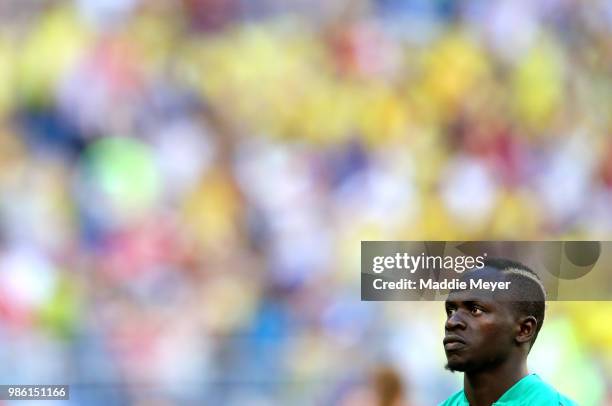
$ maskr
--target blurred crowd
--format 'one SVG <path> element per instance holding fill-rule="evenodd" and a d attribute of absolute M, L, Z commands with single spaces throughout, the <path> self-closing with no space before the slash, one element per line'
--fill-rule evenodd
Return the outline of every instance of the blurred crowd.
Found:
<path fill-rule="evenodd" d="M 464 0 L 180 0 L 3 0 L 0 6 L 0 382 L 70 384 L 72 404 L 383 405 L 392 404 L 423 405 L 436 404 L 461 386 L 460 376 L 443 370 L 443 304 L 360 302 L 360 240 L 608 239 L 612 233 L 612 3 L 608 0 Z M 612 404 L 612 306 L 606 302 L 549 303 L 549 315 L 531 357 L 534 369 L 584 405 Z"/>

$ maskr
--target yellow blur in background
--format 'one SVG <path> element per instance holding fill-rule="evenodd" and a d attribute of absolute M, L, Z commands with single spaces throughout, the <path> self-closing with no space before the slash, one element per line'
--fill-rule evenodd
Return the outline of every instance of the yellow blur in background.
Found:
<path fill-rule="evenodd" d="M 442 303 L 362 303 L 359 299 L 359 249 L 361 240 L 609 239 L 612 234 L 612 46 L 612 2 L 604 0 L 486 1 L 367 0 L 326 2 L 319 0 L 46 1 L 7 0 L 0 7 L 0 351 L 2 384 L 70 383 L 72 404 L 332 404 L 355 405 L 397 401 L 415 405 L 436 404 L 461 387 L 460 377 L 445 371 L 441 341 L 444 317 Z M 530 367 L 581 405 L 612 404 L 612 305 L 608 302 L 550 302 L 545 325 L 530 357 Z"/>

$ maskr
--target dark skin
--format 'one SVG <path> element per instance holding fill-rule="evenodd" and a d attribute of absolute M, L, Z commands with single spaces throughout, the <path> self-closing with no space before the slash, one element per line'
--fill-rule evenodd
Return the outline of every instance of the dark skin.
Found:
<path fill-rule="evenodd" d="M 455 291 L 450 293 L 445 305 L 447 315 L 444 344 L 448 363 L 447 369 L 464 372 L 464 392 L 471 406 L 489 406 L 499 399 L 508 389 L 528 374 L 526 361 L 530 346 L 536 332 L 537 320 L 532 316 L 519 316 L 512 308 L 509 302 L 512 296 L 512 288 L 508 291 L 493 292 L 478 290 Z M 494 269 L 484 268 L 470 273 L 470 277 L 465 279 L 474 278 L 497 282 L 504 281 L 504 276 Z"/>

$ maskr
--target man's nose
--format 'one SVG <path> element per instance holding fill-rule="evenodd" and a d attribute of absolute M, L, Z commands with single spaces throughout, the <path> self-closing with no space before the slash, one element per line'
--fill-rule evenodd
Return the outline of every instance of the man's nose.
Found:
<path fill-rule="evenodd" d="M 466 328 L 466 324 L 459 312 L 455 312 L 447 318 L 445 325 L 445 329 L 451 331 L 451 330 L 460 329 L 464 329 Z"/>

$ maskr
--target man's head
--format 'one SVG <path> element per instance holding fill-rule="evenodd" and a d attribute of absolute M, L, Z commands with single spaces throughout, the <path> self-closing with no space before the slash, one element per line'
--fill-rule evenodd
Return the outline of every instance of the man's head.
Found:
<path fill-rule="evenodd" d="M 447 316 L 445 331 L 444 345 L 448 363 L 446 367 L 452 371 L 471 372 L 491 368 L 511 358 L 518 361 L 525 359 L 538 334 L 544 320 L 545 291 L 539 278 L 533 271 L 518 262 L 502 259 L 488 259 L 483 268 L 471 270 L 463 274 L 462 280 L 468 284 L 468 289 L 451 291 L 445 304 Z M 471 281 L 480 281 L 497 284 L 498 288 L 494 291 L 485 289 L 470 289 Z M 508 289 L 499 289 L 505 285 Z"/>

